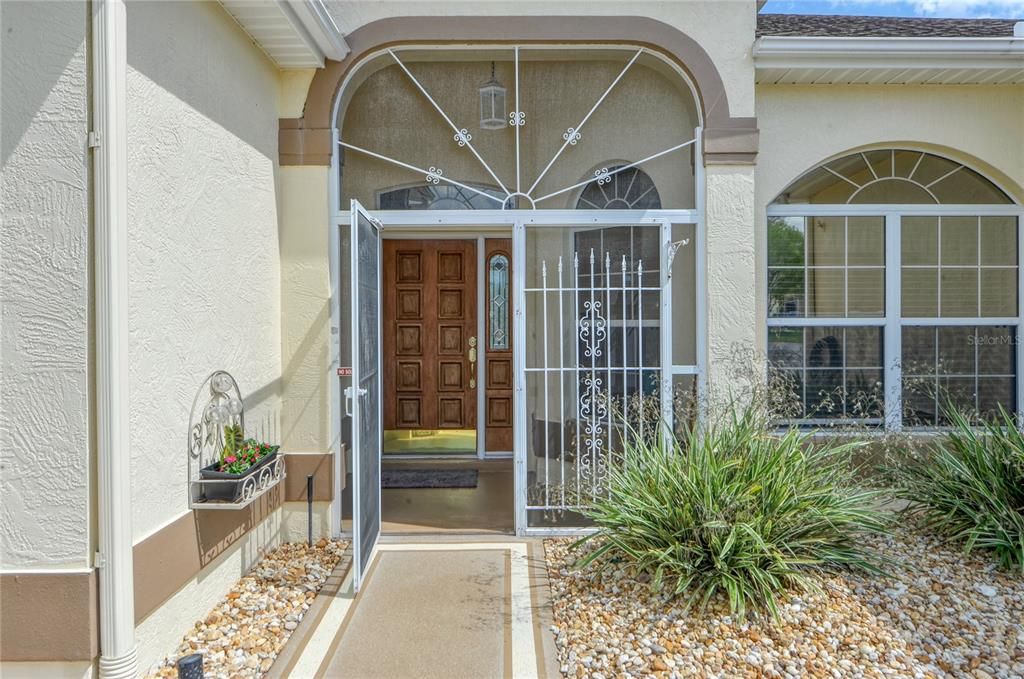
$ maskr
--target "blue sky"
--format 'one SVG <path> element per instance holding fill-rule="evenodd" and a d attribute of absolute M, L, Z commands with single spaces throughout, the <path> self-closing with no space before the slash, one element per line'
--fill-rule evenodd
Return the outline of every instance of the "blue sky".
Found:
<path fill-rule="evenodd" d="M 960 18 L 983 18 L 987 17 L 1024 19 L 1024 0 L 817 0 L 769 0 L 761 12 L 777 13 L 824 14 Z"/>

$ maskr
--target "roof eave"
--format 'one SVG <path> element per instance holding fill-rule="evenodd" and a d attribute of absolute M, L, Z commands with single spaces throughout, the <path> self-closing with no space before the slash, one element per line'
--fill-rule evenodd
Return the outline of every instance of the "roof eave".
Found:
<path fill-rule="evenodd" d="M 898 37 L 822 37 L 800 36 L 762 36 L 755 41 L 753 52 L 756 69 L 871 68 L 887 69 L 896 68 L 948 68 L 965 69 L 1024 68 L 1024 39 L 1017 37 L 946 37 L 942 38 Z"/>
<path fill-rule="evenodd" d="M 340 61 L 349 53 L 349 47 L 322 0 L 277 0 L 278 5 L 317 58 L 318 66 L 323 67 L 325 58 Z"/>

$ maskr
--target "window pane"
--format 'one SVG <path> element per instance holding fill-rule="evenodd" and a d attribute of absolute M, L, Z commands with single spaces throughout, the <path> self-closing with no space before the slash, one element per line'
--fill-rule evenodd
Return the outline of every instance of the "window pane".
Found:
<path fill-rule="evenodd" d="M 905 374 L 902 387 L 903 421 L 904 426 L 934 426 L 937 422 L 938 410 L 936 397 L 937 383 L 934 377 L 906 376 Z"/>
<path fill-rule="evenodd" d="M 940 221 L 941 243 L 941 265 L 978 265 L 978 217 L 942 217 Z"/>
<path fill-rule="evenodd" d="M 875 269 L 851 269 L 848 273 L 848 304 L 847 317 L 880 317 L 885 315 L 884 294 L 885 290 L 884 277 L 884 269 L 879 268 Z"/>
<path fill-rule="evenodd" d="M 1017 269 L 986 269 L 981 270 L 981 315 L 1009 317 L 1018 315 L 1017 279 Z"/>
<path fill-rule="evenodd" d="M 902 316 L 911 318 L 920 317 L 936 317 L 938 313 L 938 268 L 903 268 L 902 273 Z"/>
<path fill-rule="evenodd" d="M 778 402 L 772 404 L 786 416 L 819 419 L 833 419 L 850 418 L 880 420 L 883 412 L 883 327 L 776 327 L 769 329 L 768 356 L 771 367 L 777 370 L 772 376 L 772 386 L 777 392 Z M 782 406 L 793 402 L 798 406 L 793 413 Z"/>
<path fill-rule="evenodd" d="M 848 265 L 853 266 L 863 265 L 870 266 L 881 266 L 885 264 L 884 250 L 885 246 L 884 229 L 884 217 L 849 217 L 848 222 Z"/>
<path fill-rule="evenodd" d="M 956 269 L 943 268 L 940 272 L 941 316 L 946 317 L 973 317 L 978 315 L 978 272 L 976 268 Z"/>
<path fill-rule="evenodd" d="M 796 419 L 803 418 L 807 412 L 804 406 L 804 370 L 780 370 L 774 374 L 771 381 L 773 398 L 773 406 L 778 417 L 785 419 Z"/>
<path fill-rule="evenodd" d="M 992 375 L 1012 376 L 1016 373 L 1015 362 L 1016 333 L 1013 328 L 1006 326 L 991 326 L 987 327 L 979 327 L 977 331 L 976 340 L 978 347 L 979 374 Z"/>
<path fill-rule="evenodd" d="M 902 369 L 905 375 L 934 375 L 936 368 L 936 330 L 932 327 L 903 327 L 902 332 Z"/>
<path fill-rule="evenodd" d="M 1012 412 L 1016 407 L 1016 329 L 1004 326 L 962 327 L 903 327 L 903 383 L 904 423 L 908 426 L 948 425 L 948 418 L 943 414 L 949 404 L 971 417 L 994 414 L 1000 405 Z M 937 357 L 937 369 L 929 367 Z"/>
<path fill-rule="evenodd" d="M 902 261 L 903 265 L 936 265 L 938 261 L 938 217 L 902 217 L 901 222 L 901 239 Z"/>
<path fill-rule="evenodd" d="M 804 269 L 769 269 L 768 280 L 769 302 L 769 316 L 773 317 L 796 316 L 802 316 L 806 314 L 804 288 Z"/>
<path fill-rule="evenodd" d="M 882 418 L 884 413 L 884 382 L 882 370 L 878 369 L 870 370 L 856 369 L 847 371 L 845 389 L 845 417 L 860 419 L 867 418 Z"/>
<path fill-rule="evenodd" d="M 849 203 L 856 204 L 933 204 L 937 202 L 930 192 L 923 187 L 911 182 L 895 179 L 879 181 L 865 186 Z"/>
<path fill-rule="evenodd" d="M 808 274 L 808 316 L 817 317 L 840 317 L 844 315 L 845 300 L 844 273 L 843 269 L 809 269 Z"/>
<path fill-rule="evenodd" d="M 843 415 L 842 370 L 807 370 L 805 377 L 806 382 L 805 395 L 805 408 L 806 416 L 810 418 L 839 418 Z"/>
<path fill-rule="evenodd" d="M 958 168 L 961 164 L 946 158 L 930 154 L 926 154 L 919 165 L 913 177 L 914 180 L 922 184 L 926 185 L 936 180 L 954 170 Z"/>
<path fill-rule="evenodd" d="M 938 370 L 940 374 L 949 375 L 970 375 L 974 373 L 975 363 L 975 327 L 939 327 L 938 332 Z"/>
<path fill-rule="evenodd" d="M 976 381 L 974 377 L 952 377 L 948 378 L 940 378 L 939 383 L 940 392 L 939 411 L 939 425 L 948 425 L 952 422 L 947 410 L 951 407 L 967 414 L 973 415 L 976 408 Z"/>
<path fill-rule="evenodd" d="M 804 218 L 800 217 L 790 218 L 781 218 L 771 217 L 768 224 L 768 266 L 804 266 Z"/>
<path fill-rule="evenodd" d="M 997 187 L 987 179 L 967 168 L 962 168 L 953 174 L 931 186 L 931 190 L 941 204 L 1004 204 L 1009 202 L 1007 196 Z"/>
<path fill-rule="evenodd" d="M 883 352 L 883 337 L 878 328 L 870 327 L 854 327 L 846 329 L 846 367 L 867 367 L 880 368 L 884 367 L 882 362 Z"/>
<path fill-rule="evenodd" d="M 1015 378 L 978 378 L 978 413 L 983 417 L 991 417 L 999 414 L 999 406 L 1008 411 L 1012 412 L 1016 409 L 1015 386 Z"/>
<path fill-rule="evenodd" d="M 1018 262 L 1018 253 L 1017 220 L 1012 217 L 981 217 L 981 265 L 1001 265 L 1016 266 Z"/>
<path fill-rule="evenodd" d="M 804 363 L 803 350 L 803 329 L 790 327 L 780 328 L 776 327 L 768 329 L 768 361 L 777 368 L 803 367 Z"/>
<path fill-rule="evenodd" d="M 809 266 L 836 266 L 845 264 L 845 217 L 815 217 L 808 220 L 810 225 L 807 234 L 807 258 Z"/>
<path fill-rule="evenodd" d="M 805 329 L 806 345 L 806 367 L 815 368 L 842 368 L 845 362 L 844 355 L 843 329 L 830 327 L 811 327 Z"/>

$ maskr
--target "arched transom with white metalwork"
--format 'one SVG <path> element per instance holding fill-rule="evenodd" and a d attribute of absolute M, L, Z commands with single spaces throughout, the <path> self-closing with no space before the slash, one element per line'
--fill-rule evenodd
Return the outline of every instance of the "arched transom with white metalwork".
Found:
<path fill-rule="evenodd" d="M 522 46 L 488 49 L 386 49 L 361 68 L 358 81 L 342 95 L 338 124 L 341 153 L 341 205 L 351 198 L 379 209 L 612 209 L 661 208 L 688 209 L 694 207 L 693 149 L 700 120 L 691 86 L 673 67 L 645 48 L 564 48 Z"/>

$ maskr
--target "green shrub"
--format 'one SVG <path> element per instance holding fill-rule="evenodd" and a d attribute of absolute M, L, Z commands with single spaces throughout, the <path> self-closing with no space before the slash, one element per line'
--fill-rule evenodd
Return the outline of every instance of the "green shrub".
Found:
<path fill-rule="evenodd" d="M 766 421 L 752 410 L 740 415 L 732 414 L 724 425 L 689 434 L 681 441 L 638 442 L 625 451 L 622 465 L 613 465 L 606 494 L 585 512 L 598 529 L 576 545 L 596 539 L 596 548 L 579 561 L 581 566 L 600 560 L 623 558 L 652 575 L 652 585 L 704 607 L 717 592 L 726 594 L 732 614 L 744 617 L 748 607 L 767 610 L 777 617 L 777 597 L 788 588 L 819 591 L 814 574 L 832 566 L 851 566 L 878 573 L 878 559 L 864 547 L 862 536 L 886 530 L 878 491 L 856 489 L 849 454 L 859 443 L 817 445 L 805 434 L 793 428 L 780 435 L 770 431 Z"/>
<path fill-rule="evenodd" d="M 918 462 L 907 460 L 888 469 L 897 484 L 897 496 L 908 501 L 908 514 L 922 518 L 924 525 L 953 540 L 963 540 L 966 552 L 976 549 L 994 550 L 1002 567 L 1024 570 L 1024 435 L 1017 427 L 1012 414 L 1002 410 L 999 416 L 974 425 L 968 416 L 954 409 L 947 409 L 952 428 L 948 436 L 937 440 L 931 450 Z"/>

